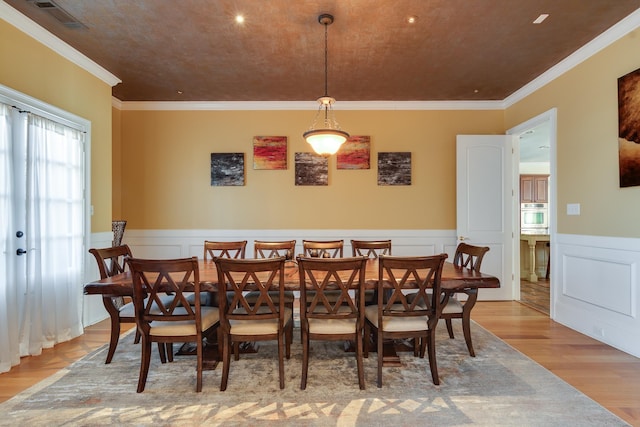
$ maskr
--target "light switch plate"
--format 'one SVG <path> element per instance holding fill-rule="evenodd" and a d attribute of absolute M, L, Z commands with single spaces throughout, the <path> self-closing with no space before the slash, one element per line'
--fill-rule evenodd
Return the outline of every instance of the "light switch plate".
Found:
<path fill-rule="evenodd" d="M 578 203 L 575 203 L 571 204 L 567 204 L 567 215 L 580 215 L 580 204 Z"/>

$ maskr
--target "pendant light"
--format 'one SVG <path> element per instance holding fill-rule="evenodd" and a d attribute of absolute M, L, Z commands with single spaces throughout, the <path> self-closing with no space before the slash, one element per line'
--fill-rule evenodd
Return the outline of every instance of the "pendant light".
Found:
<path fill-rule="evenodd" d="M 341 129 L 335 118 L 333 106 L 336 100 L 328 95 L 328 33 L 327 31 L 328 25 L 333 24 L 334 18 L 331 14 L 321 14 L 318 18 L 318 22 L 325 26 L 325 89 L 324 96 L 318 98 L 319 107 L 313 122 L 308 131 L 303 134 L 304 138 L 312 147 L 317 154 L 326 155 L 331 155 L 336 153 L 340 147 L 348 138 L 349 134 Z M 317 124 L 318 119 L 321 114 L 325 115 L 321 124 Z"/>

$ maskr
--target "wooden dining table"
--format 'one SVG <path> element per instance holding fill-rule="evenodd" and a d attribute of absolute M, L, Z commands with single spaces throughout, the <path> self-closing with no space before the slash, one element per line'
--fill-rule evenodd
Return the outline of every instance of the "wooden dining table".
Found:
<path fill-rule="evenodd" d="M 443 268 L 441 279 L 441 286 L 443 291 L 452 291 L 477 290 L 483 288 L 500 288 L 500 283 L 497 277 L 467 268 L 457 266 L 449 262 L 445 262 Z M 127 271 L 107 278 L 93 281 L 84 285 L 84 295 L 116 295 L 133 297 L 133 282 L 131 273 Z M 199 260 L 200 292 L 218 292 L 218 277 L 215 263 L 211 260 Z M 285 290 L 299 290 L 300 286 L 298 265 L 293 259 L 285 262 Z M 365 285 L 366 289 L 375 289 L 377 286 L 379 271 L 378 259 L 369 259 L 366 266 Z M 384 365 L 399 365 L 399 358 L 395 355 L 396 349 L 390 348 L 388 353 L 385 345 Z M 246 290 L 252 290 L 249 285 Z M 210 364 L 214 368 L 216 363 Z"/>
<path fill-rule="evenodd" d="M 497 277 L 484 273 L 474 271 L 465 267 L 459 267 L 449 262 L 445 262 L 442 273 L 441 286 L 443 291 L 462 291 L 466 289 L 499 288 L 501 283 Z M 95 280 L 84 285 L 84 295 L 110 295 L 133 296 L 133 282 L 131 273 L 127 271 L 104 279 Z M 218 278 L 215 263 L 211 260 L 199 260 L 199 267 L 201 292 L 218 292 Z M 286 261 L 285 266 L 285 290 L 299 290 L 300 285 L 298 267 L 296 261 Z M 369 259 L 367 263 L 365 277 L 367 289 L 373 289 L 377 286 L 378 276 L 378 259 Z"/>

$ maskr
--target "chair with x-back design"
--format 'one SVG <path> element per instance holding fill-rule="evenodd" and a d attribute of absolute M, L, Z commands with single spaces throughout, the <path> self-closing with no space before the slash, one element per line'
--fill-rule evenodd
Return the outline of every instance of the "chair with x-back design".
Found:
<path fill-rule="evenodd" d="M 220 258 L 216 259 L 219 293 L 227 291 L 231 294 L 230 302 L 224 298 L 220 298 L 220 320 L 221 324 L 223 369 L 220 390 L 226 390 L 230 368 L 231 343 L 246 341 L 263 341 L 278 340 L 278 364 L 280 389 L 284 389 L 284 355 L 290 358 L 290 345 L 293 328 L 292 311 L 284 304 L 284 279 L 285 257 L 265 259 L 247 259 L 243 260 Z M 260 292 L 258 299 L 247 300 L 246 295 L 249 289 Z M 272 297 L 270 291 L 279 291 L 279 298 L 277 304 Z M 256 382 L 255 378 L 245 380 Z"/>
<path fill-rule="evenodd" d="M 377 346 L 378 368 L 377 386 L 382 387 L 383 343 L 385 339 L 411 338 L 417 341 L 413 351 L 416 356 L 419 346 L 419 356 L 423 358 L 427 347 L 431 373 L 434 384 L 439 385 L 435 346 L 435 330 L 441 310 L 441 278 L 442 270 L 447 254 L 440 255 L 420 257 L 395 257 L 380 255 L 379 260 L 379 271 L 377 287 L 377 304 L 365 307 L 365 316 L 367 321 L 365 327 L 365 337 L 368 337 L 373 329 Z M 409 289 L 417 290 L 413 299 L 409 299 L 405 293 Z M 369 340 L 365 341 L 365 358 L 368 354 Z"/>

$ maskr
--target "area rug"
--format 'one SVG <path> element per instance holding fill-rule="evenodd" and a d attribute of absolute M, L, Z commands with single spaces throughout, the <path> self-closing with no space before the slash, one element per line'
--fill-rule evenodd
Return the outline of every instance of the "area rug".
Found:
<path fill-rule="evenodd" d="M 257 426 L 264 425 L 329 426 L 616 426 L 627 425 L 624 421 L 478 325 L 473 323 L 472 332 L 477 358 L 468 356 L 461 329 L 457 329 L 456 339 L 449 339 L 444 327 L 438 328 L 437 355 L 441 384 L 437 387 L 432 382 L 427 359 L 415 358 L 412 353 L 400 353 L 402 367 L 384 367 L 382 388 L 376 388 L 376 353 L 371 354 L 364 362 L 367 390 L 359 390 L 353 353 L 345 352 L 341 343 L 312 342 L 307 390 L 300 390 L 301 352 L 299 336 L 295 336 L 291 359 L 285 362 L 286 383 L 283 391 L 278 386 L 275 344 L 261 344 L 257 353 L 241 355 L 240 360 L 231 362 L 228 390 L 219 392 L 221 368 L 204 372 L 203 392 L 195 393 L 195 359 L 191 356 L 179 356 L 171 363 L 162 365 L 155 350 L 145 392 L 136 393 L 139 366 L 140 346 L 133 344 L 133 335 L 123 336 L 111 365 L 105 365 L 106 346 L 88 355 L 57 374 L 0 405 L 0 425 L 63 426 L 125 425 L 184 426 Z"/>

